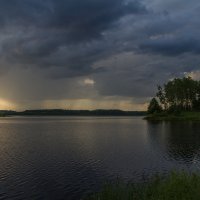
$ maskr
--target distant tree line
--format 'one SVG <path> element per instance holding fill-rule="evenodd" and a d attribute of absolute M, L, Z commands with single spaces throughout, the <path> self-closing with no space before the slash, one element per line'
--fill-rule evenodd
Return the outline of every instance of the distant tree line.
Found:
<path fill-rule="evenodd" d="M 101 109 L 95 110 L 73 110 L 55 109 L 42 109 L 38 110 L 29 110 L 18 112 L 14 111 L 0 110 L 0 117 L 3 116 L 142 116 L 146 115 L 146 112 L 142 111 L 132 111 L 114 110 L 115 109 L 109 110 L 105 110 Z"/>
<path fill-rule="evenodd" d="M 185 111 L 200 111 L 200 81 L 193 80 L 191 77 L 185 77 L 183 78 L 176 78 L 163 85 L 163 87 L 159 86 L 158 85 L 158 90 L 155 97 L 152 99 L 148 107 L 148 113 L 152 114 L 157 112 L 158 113 L 164 111 L 174 112 Z"/>

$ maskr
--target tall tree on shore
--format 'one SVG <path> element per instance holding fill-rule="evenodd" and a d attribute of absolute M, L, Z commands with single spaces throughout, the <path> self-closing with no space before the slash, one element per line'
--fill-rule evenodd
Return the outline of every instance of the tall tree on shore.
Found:
<path fill-rule="evenodd" d="M 162 104 L 164 109 L 166 110 L 168 106 L 167 104 L 167 100 L 166 97 L 165 92 L 161 86 L 158 86 L 158 92 L 156 94 L 157 98 L 159 99 L 161 104 Z"/>
<path fill-rule="evenodd" d="M 162 107 L 161 107 L 156 99 L 157 98 L 152 98 L 152 100 L 151 100 L 149 105 L 148 108 L 148 113 L 151 114 L 158 113 L 162 111 Z"/>
<path fill-rule="evenodd" d="M 190 77 L 186 77 L 182 78 L 176 78 L 172 80 L 171 80 L 162 87 L 158 85 L 158 91 L 156 95 L 156 96 L 159 100 L 159 102 L 164 110 L 171 110 L 175 109 L 176 110 L 200 110 L 200 81 L 196 81 L 194 80 Z"/>

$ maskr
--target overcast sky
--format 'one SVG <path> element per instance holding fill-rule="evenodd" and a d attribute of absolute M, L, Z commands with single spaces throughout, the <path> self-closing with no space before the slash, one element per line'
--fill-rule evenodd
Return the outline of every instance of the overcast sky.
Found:
<path fill-rule="evenodd" d="M 194 0 L 67 0 L 0 0 L 0 109 L 15 109 L 20 110 L 42 108 L 89 109 L 104 108 L 109 109 L 144 110 L 150 97 L 154 96 L 157 84 L 162 84 L 171 78 L 184 76 L 186 73 L 197 79 L 200 77 L 200 0 Z"/>

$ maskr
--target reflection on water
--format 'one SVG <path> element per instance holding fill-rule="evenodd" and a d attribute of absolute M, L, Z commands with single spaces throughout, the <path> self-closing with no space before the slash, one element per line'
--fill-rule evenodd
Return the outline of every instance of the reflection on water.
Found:
<path fill-rule="evenodd" d="M 119 176 L 127 180 L 140 181 L 144 175 L 151 175 L 157 172 L 161 172 L 165 173 L 172 169 L 181 169 L 192 170 L 199 169 L 200 163 L 200 124 L 188 122 L 174 123 L 150 123 L 139 117 L 99 117 L 94 118 L 90 117 L 57 117 L 21 118 L 2 118 L 0 121 L 0 199 L 66 199 L 70 200 L 75 199 L 80 199 L 80 197 L 99 189 L 105 180 L 112 180 Z"/>
<path fill-rule="evenodd" d="M 148 125 L 148 132 L 150 139 L 151 143 L 155 146 L 166 151 L 170 158 L 175 160 L 181 162 L 189 164 L 193 164 L 197 159 L 200 155 L 200 124 L 196 122 L 163 122 L 155 123 L 149 122 Z"/>

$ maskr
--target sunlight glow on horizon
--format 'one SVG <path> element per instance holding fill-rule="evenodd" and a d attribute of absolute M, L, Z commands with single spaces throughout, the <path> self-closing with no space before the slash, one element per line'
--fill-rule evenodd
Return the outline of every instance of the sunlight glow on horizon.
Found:
<path fill-rule="evenodd" d="M 68 100 L 70 99 L 60 100 L 47 100 L 39 102 L 33 102 L 29 104 L 25 102 L 21 102 L 17 104 L 15 104 L 10 101 L 4 99 L 0 99 L 0 110 L 11 110 L 22 111 L 26 110 L 43 109 L 56 109 L 77 110 L 87 110 L 104 109 L 108 109 L 106 110 L 113 109 L 118 109 L 126 111 L 145 111 L 147 108 L 148 103 L 138 104 L 134 103 L 129 100 L 104 100 L 98 99 L 100 100 L 88 99 L 74 99 Z"/>
<path fill-rule="evenodd" d="M 86 110 L 105 109 L 114 109 L 127 110 L 125 111 L 132 110 L 145 111 L 147 108 L 147 103 L 140 104 L 136 104 L 128 100 L 101 100 L 83 99 L 76 99 L 72 100 L 48 100 L 43 102 L 40 106 L 40 107 L 48 109 L 56 108 L 74 110 Z"/>
<path fill-rule="evenodd" d="M 12 110 L 17 108 L 17 106 L 12 103 L 11 102 L 4 99 L 0 99 L 0 110 Z"/>

